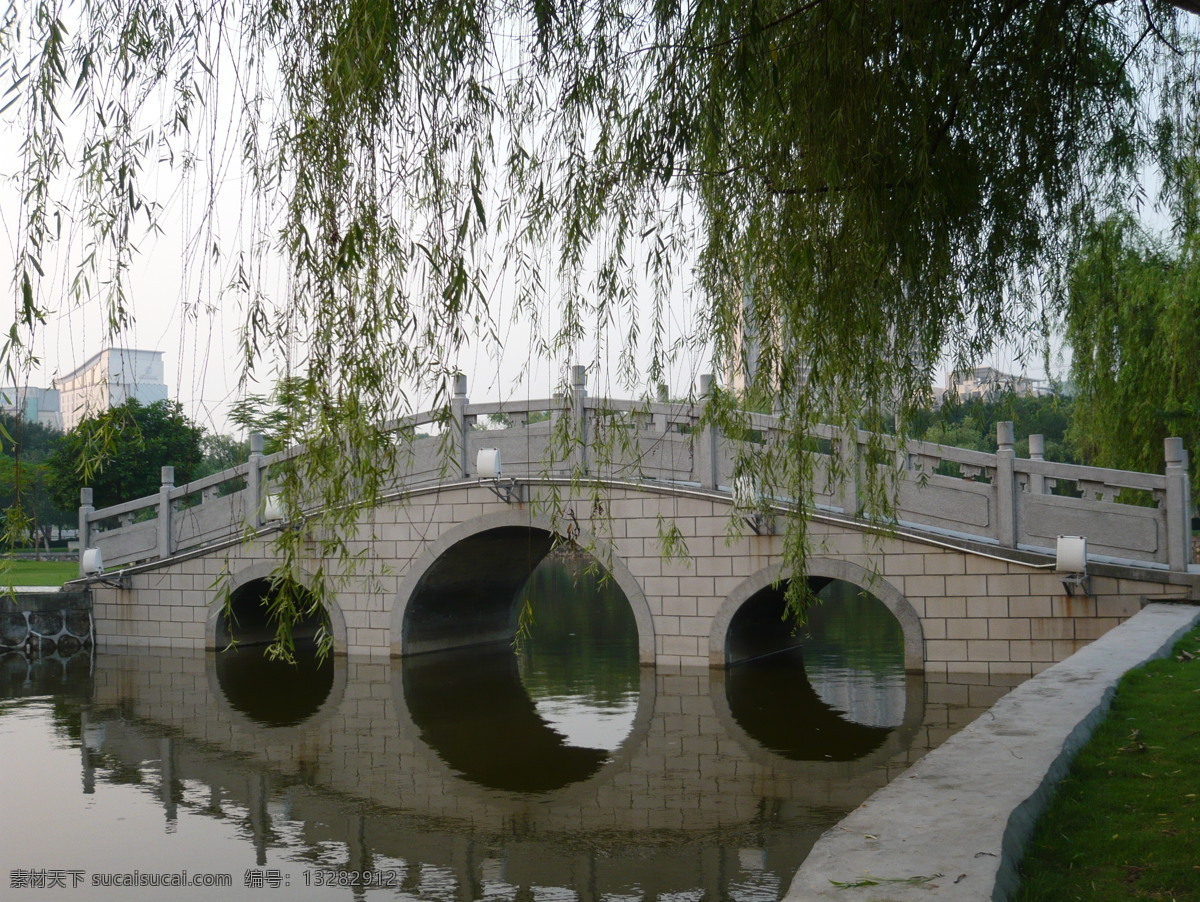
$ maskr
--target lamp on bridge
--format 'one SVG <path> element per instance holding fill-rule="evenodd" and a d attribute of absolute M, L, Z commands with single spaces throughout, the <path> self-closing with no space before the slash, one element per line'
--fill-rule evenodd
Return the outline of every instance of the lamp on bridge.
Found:
<path fill-rule="evenodd" d="M 507 503 L 522 501 L 520 487 L 515 478 L 504 479 L 502 475 L 501 455 L 499 450 L 494 448 L 488 449 L 479 449 L 477 454 L 476 465 L 477 476 L 480 483 L 485 485 L 498 497 Z"/>
<path fill-rule="evenodd" d="M 763 513 L 763 496 L 753 478 L 747 475 L 734 477 L 732 492 L 735 509 L 740 513 L 742 520 L 758 535 L 775 533 L 774 517 Z"/>
<path fill-rule="evenodd" d="M 82 560 L 82 567 L 83 575 L 91 577 L 98 576 L 102 574 L 104 570 L 103 560 L 101 552 L 98 548 L 91 547 L 84 550 Z"/>
<path fill-rule="evenodd" d="M 118 573 L 115 579 L 103 576 L 104 572 L 103 558 L 100 549 L 93 547 L 84 550 L 81 561 L 81 568 L 84 576 L 91 582 L 98 582 L 116 588 L 129 588 L 129 577 L 123 572 Z"/>
<path fill-rule="evenodd" d="M 1058 573 L 1068 595 L 1074 595 L 1077 588 L 1084 595 L 1089 595 L 1087 568 L 1087 539 L 1083 536 L 1057 536 L 1055 571 Z"/>

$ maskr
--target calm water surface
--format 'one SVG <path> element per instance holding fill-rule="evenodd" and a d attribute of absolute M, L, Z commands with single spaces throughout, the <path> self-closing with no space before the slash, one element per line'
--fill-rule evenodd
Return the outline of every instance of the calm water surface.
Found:
<path fill-rule="evenodd" d="M 538 569 L 527 591 L 536 616 L 533 637 L 519 655 L 507 647 L 423 656 L 395 663 L 350 659 L 292 670 L 270 665 L 248 649 L 231 655 L 130 652 L 28 662 L 21 654 L 0 658 L 0 760 L 4 761 L 5 804 L 0 805 L 0 898 L 38 900 L 220 899 L 523 900 L 777 900 L 820 833 L 1007 691 L 979 676 L 935 682 L 903 674 L 899 629 L 879 602 L 833 586 L 800 647 L 720 672 L 678 674 L 639 668 L 631 615 L 622 600 L 581 570 L 560 563 Z M 198 881 L 228 883 L 224 888 L 148 885 Z"/>

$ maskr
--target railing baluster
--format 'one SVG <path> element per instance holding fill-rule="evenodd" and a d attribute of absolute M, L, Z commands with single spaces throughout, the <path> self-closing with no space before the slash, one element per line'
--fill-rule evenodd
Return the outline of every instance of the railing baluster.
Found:
<path fill-rule="evenodd" d="M 170 494 L 174 486 L 174 466 L 161 466 L 161 482 L 158 499 L 158 520 L 157 524 L 158 540 L 158 556 L 160 560 L 170 557 L 172 552 L 172 508 Z"/>
<path fill-rule="evenodd" d="M 1044 461 L 1044 436 L 1040 434 L 1030 434 L 1029 439 L 1030 460 Z M 1028 483 L 1028 493 L 1035 495 L 1041 495 L 1046 493 L 1046 481 L 1043 475 L 1030 473 Z"/>
<path fill-rule="evenodd" d="M 1165 438 L 1164 446 L 1166 462 L 1166 508 L 1168 556 L 1168 568 L 1173 571 L 1186 571 L 1191 561 L 1191 500 L 1190 479 L 1188 471 L 1188 452 L 1184 449 L 1182 437 Z"/>
<path fill-rule="evenodd" d="M 469 477 L 468 444 L 469 437 L 466 419 L 466 409 L 468 405 L 467 390 L 467 379 L 465 374 L 456 374 L 454 378 L 454 392 L 451 403 L 451 414 L 453 422 L 455 449 L 458 458 L 457 462 L 458 478 L 465 478 Z"/>
<path fill-rule="evenodd" d="M 253 431 L 249 436 L 250 448 L 246 475 L 247 483 L 246 505 L 243 515 L 249 525 L 256 529 L 263 525 L 263 492 L 261 463 L 263 455 L 264 443 L 263 435 Z"/>
<path fill-rule="evenodd" d="M 571 367 L 571 433 L 572 439 L 571 462 L 574 473 L 580 475 L 587 474 L 589 465 L 589 426 L 586 407 L 586 367 L 579 365 Z"/>
<path fill-rule="evenodd" d="M 1016 547 L 1018 532 L 1016 519 L 1016 487 L 1014 475 L 1015 460 L 1014 443 L 1014 424 L 1010 421 L 997 422 L 997 440 L 999 448 L 996 454 L 997 461 L 994 480 L 997 509 L 997 521 L 998 541 L 1002 547 Z"/>
<path fill-rule="evenodd" d="M 718 484 L 717 462 L 718 432 L 709 424 L 705 423 L 696 427 L 693 434 L 694 446 L 694 461 L 695 477 L 702 488 L 714 491 Z M 712 398 L 714 378 L 711 374 L 700 375 L 699 384 L 700 399 L 703 406 Z"/>
<path fill-rule="evenodd" d="M 83 566 L 83 557 L 90 544 L 90 515 L 95 509 L 93 503 L 93 488 L 83 486 L 80 490 L 80 505 L 78 515 L 79 575 L 84 577 Z"/>

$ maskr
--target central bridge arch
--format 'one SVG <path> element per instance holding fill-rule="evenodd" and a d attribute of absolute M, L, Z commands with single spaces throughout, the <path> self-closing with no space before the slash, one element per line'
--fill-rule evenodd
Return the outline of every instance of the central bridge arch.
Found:
<path fill-rule="evenodd" d="M 526 509 L 509 509 L 480 516 L 445 531 L 409 566 L 394 599 L 390 623 L 392 655 L 403 656 L 507 640 L 515 635 L 511 603 L 534 569 L 558 541 L 558 532 L 550 518 L 534 515 Z M 654 628 L 650 609 L 642 589 L 624 562 L 614 555 L 596 559 L 625 595 L 636 623 L 640 663 L 654 664 Z M 585 549 L 605 547 L 584 530 L 578 540 Z"/>
<path fill-rule="evenodd" d="M 895 616 L 901 628 L 904 641 L 904 664 L 907 671 L 920 671 L 924 669 L 924 637 L 919 615 L 904 595 L 882 576 L 849 561 L 815 557 L 807 560 L 807 575 L 814 592 L 835 579 L 844 581 L 871 593 Z M 738 640 L 731 635 L 731 628 L 739 614 L 753 619 L 768 616 L 778 620 L 778 607 L 767 611 L 755 610 L 755 601 L 771 588 L 789 579 L 790 575 L 781 564 L 774 564 L 763 568 L 745 580 L 729 594 L 713 619 L 709 640 L 709 657 L 711 666 L 723 668 L 737 659 L 730 655 L 737 652 L 736 646 L 731 649 L 730 643 Z"/>

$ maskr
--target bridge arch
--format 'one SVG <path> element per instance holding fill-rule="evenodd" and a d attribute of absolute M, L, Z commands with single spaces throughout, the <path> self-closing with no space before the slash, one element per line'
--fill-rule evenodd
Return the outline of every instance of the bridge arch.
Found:
<path fill-rule="evenodd" d="M 924 671 L 924 637 L 919 615 L 904 595 L 882 575 L 849 561 L 814 556 L 807 561 L 808 574 L 810 578 L 845 581 L 868 591 L 882 602 L 899 622 L 904 638 L 904 653 L 905 669 L 909 671 Z M 713 619 L 709 640 L 709 659 L 711 667 L 727 667 L 727 638 L 734 616 L 750 599 L 763 590 L 788 578 L 790 574 L 780 563 L 763 568 L 745 579 L 726 598 Z"/>
<path fill-rule="evenodd" d="M 229 581 L 230 597 L 235 603 L 240 596 L 261 591 L 268 585 L 276 566 L 270 562 L 261 562 L 245 568 L 232 575 Z M 220 650 L 228 644 L 224 631 L 225 605 L 224 599 L 219 596 L 209 602 L 205 628 L 205 648 L 212 650 Z M 331 599 L 326 611 L 329 620 L 328 628 L 333 638 L 333 654 L 346 654 L 348 639 L 345 617 L 335 599 Z M 301 571 L 301 581 L 304 588 L 310 589 L 315 582 L 311 574 Z"/>
<path fill-rule="evenodd" d="M 545 545 L 545 554 L 557 532 L 554 521 L 523 508 L 512 508 L 486 514 L 452 527 L 430 543 L 419 557 L 412 562 L 400 584 L 393 602 L 390 620 L 391 654 L 398 657 L 433 649 L 424 647 L 412 637 L 410 616 L 417 613 L 414 601 L 423 581 L 440 570 L 447 570 L 457 562 L 454 555 L 469 547 L 470 540 L 490 533 L 499 537 L 519 535 L 521 530 L 538 537 Z M 633 614 L 638 634 L 639 661 L 646 666 L 655 662 L 653 621 L 648 603 L 640 585 L 627 566 L 615 554 L 600 562 L 624 594 Z M 586 548 L 605 546 L 594 536 L 584 529 L 578 541 Z"/>

